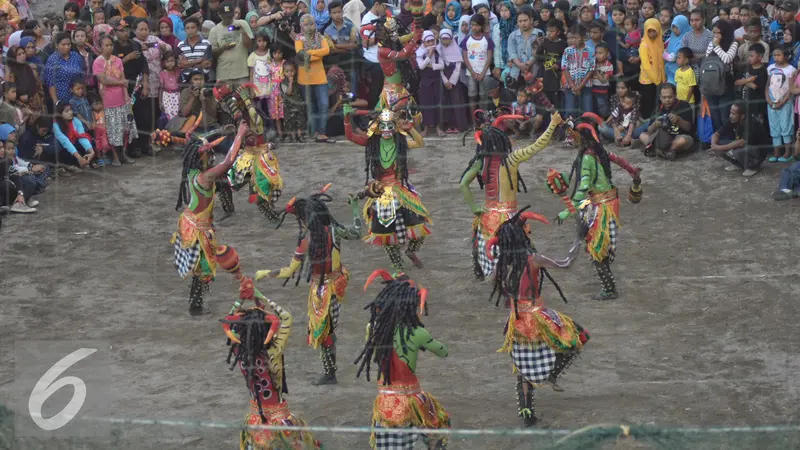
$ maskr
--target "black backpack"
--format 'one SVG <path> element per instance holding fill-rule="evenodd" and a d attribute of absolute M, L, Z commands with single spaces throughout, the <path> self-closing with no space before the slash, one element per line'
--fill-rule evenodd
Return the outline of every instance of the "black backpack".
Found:
<path fill-rule="evenodd" d="M 703 60 L 701 65 L 699 81 L 700 91 L 703 96 L 719 96 L 725 93 L 726 86 L 725 65 L 718 55 L 712 53 Z"/>

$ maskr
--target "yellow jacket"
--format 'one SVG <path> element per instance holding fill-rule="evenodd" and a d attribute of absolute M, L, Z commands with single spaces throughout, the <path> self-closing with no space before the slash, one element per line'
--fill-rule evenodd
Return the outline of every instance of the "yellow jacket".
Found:
<path fill-rule="evenodd" d="M 298 84 L 303 85 L 318 85 L 327 84 L 327 76 L 324 68 L 322 59 L 330 53 L 330 48 L 326 38 L 321 38 L 322 47 L 319 49 L 305 51 L 310 57 L 310 66 L 308 69 L 301 63 L 298 68 Z M 299 39 L 295 41 L 295 49 L 298 53 L 304 50 L 304 42 Z"/>

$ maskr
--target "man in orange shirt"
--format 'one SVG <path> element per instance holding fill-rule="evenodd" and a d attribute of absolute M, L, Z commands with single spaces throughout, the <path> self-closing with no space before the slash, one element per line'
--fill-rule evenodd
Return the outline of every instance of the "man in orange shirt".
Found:
<path fill-rule="evenodd" d="M 120 3 L 116 7 L 122 17 L 126 17 L 131 16 L 139 18 L 148 18 L 147 13 L 145 9 L 138 5 L 133 2 L 133 0 L 120 0 Z"/>

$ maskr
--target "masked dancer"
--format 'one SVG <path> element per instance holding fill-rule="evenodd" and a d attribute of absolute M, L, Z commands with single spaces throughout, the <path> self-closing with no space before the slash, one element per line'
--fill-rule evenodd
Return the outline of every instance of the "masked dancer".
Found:
<path fill-rule="evenodd" d="M 568 190 L 570 181 L 574 180 L 573 190 L 569 197 L 575 208 L 568 208 L 558 214 L 557 221 L 561 223 L 579 209 L 582 219 L 589 228 L 586 238 L 586 248 L 592 260 L 602 286 L 602 291 L 593 298 L 596 300 L 609 300 L 619 298 L 610 265 L 615 256 L 617 227 L 619 226 L 619 199 L 617 189 L 613 183 L 610 163 L 613 162 L 630 174 L 633 179 L 633 185 L 630 189 L 628 197 L 632 203 L 640 203 L 642 196 L 640 168 L 634 168 L 623 158 L 605 150 L 598 136 L 596 127 L 603 121 L 593 113 L 585 113 L 580 119 L 568 123 L 568 133 L 579 147 L 579 151 L 568 177 L 551 169 L 548 175 L 548 186 L 552 192 L 562 196 Z"/>
<path fill-rule="evenodd" d="M 215 276 L 219 258 L 225 258 L 230 247 L 217 244 L 213 222 L 213 212 L 215 188 L 215 180 L 229 170 L 237 156 L 244 136 L 248 129 L 247 124 L 242 122 L 239 126 L 237 135 L 223 162 L 215 166 L 213 148 L 225 140 L 224 135 L 210 142 L 208 141 L 219 135 L 214 131 L 210 136 L 193 138 L 184 146 L 182 175 L 176 210 L 184 208 L 178 222 L 178 228 L 170 241 L 174 246 L 174 262 L 180 276 L 184 279 L 192 274 L 189 298 L 191 314 L 201 314 L 203 310 L 203 295 L 208 289 Z"/>
<path fill-rule="evenodd" d="M 240 287 L 240 298 L 244 301 L 253 300 L 255 307 L 242 308 L 239 301 L 227 317 L 221 320 L 229 348 L 227 362 L 232 370 L 238 367 L 245 378 L 250 394 L 250 412 L 246 415 L 240 437 L 240 450 L 291 449 L 321 449 L 321 445 L 309 431 L 270 431 L 246 428 L 252 426 L 308 426 L 305 422 L 291 413 L 284 395 L 288 392 L 284 365 L 284 352 L 292 326 L 292 317 L 290 313 L 271 300 L 263 296 L 253 285 L 251 279 L 245 278 Z"/>
<path fill-rule="evenodd" d="M 415 374 L 417 357 L 420 350 L 427 350 L 442 358 L 448 355 L 446 346 L 433 338 L 421 322 L 420 317 L 426 310 L 427 289 L 418 287 L 411 279 L 397 280 L 384 270 L 376 270 L 369 277 L 364 287 L 365 291 L 372 281 L 379 277 L 383 278 L 384 286 L 377 298 L 366 307 L 370 312 L 366 345 L 355 362 L 359 366 L 357 377 L 366 371 L 366 379 L 370 380 L 371 362 L 377 365 L 378 394 L 374 403 L 372 421 L 374 428 L 370 443 L 374 449 L 396 449 L 411 450 L 420 435 L 413 433 L 374 432 L 376 429 L 398 429 L 417 428 L 433 430 L 421 436 L 429 449 L 445 449 L 447 442 L 446 437 L 435 434 L 435 430 L 450 428 L 450 417 L 436 398 L 422 390 Z"/>
<path fill-rule="evenodd" d="M 303 277 L 310 285 L 308 300 L 308 345 L 315 349 L 319 349 L 323 368 L 322 376 L 314 381 L 314 385 L 336 384 L 336 337 L 335 332 L 339 319 L 341 305 L 344 301 L 350 275 L 341 262 L 340 252 L 342 239 L 359 239 L 361 235 L 361 220 L 359 215 L 357 202 L 351 202 L 355 225 L 351 228 L 340 224 L 333 217 L 326 204 L 332 198 L 324 193 L 331 185 L 327 185 L 322 191 L 307 198 L 292 199 L 286 207 L 286 213 L 295 215 L 299 229 L 298 244 L 290 265 L 277 271 L 268 270 L 258 271 L 256 275 L 257 280 L 266 277 L 289 279 L 295 276 L 297 285 Z"/>
<path fill-rule="evenodd" d="M 428 212 L 421 200 L 420 196 L 408 180 L 407 150 L 424 146 L 423 138 L 409 122 L 400 118 L 391 110 L 385 109 L 371 122 L 366 135 L 354 133 L 351 123 L 352 109 L 347 104 L 344 108 L 345 118 L 345 130 L 347 138 L 356 144 L 365 146 L 366 176 L 366 189 L 357 195 L 358 199 L 366 198 L 363 213 L 369 232 L 364 241 L 369 243 L 383 246 L 392 264 L 397 276 L 405 272 L 400 247 L 407 243 L 405 254 L 417 268 L 424 266 L 416 253 L 421 247 L 425 237 L 431 233 L 429 226 L 431 222 Z"/>
<path fill-rule="evenodd" d="M 487 257 L 491 253 L 486 247 L 486 242 L 492 238 L 500 224 L 507 220 L 517 212 L 517 193 L 521 189 L 528 192 L 518 168 L 521 163 L 528 160 L 546 148 L 555 130 L 562 123 L 561 116 L 554 112 L 548 129 L 532 145 L 512 151 L 512 144 L 504 130 L 503 122 L 509 120 L 518 120 L 523 116 L 501 115 L 490 124 L 486 118 L 491 116 L 482 115 L 484 124 L 475 134 L 477 145 L 475 154 L 461 178 L 460 189 L 467 204 L 476 217 L 473 223 L 473 268 L 476 277 L 480 280 L 490 277 L 494 267 L 494 260 Z M 485 190 L 485 200 L 482 206 L 476 203 L 469 185 L 477 178 L 480 187 Z"/>
<path fill-rule="evenodd" d="M 536 424 L 534 389 L 548 381 L 555 391 L 563 391 L 557 383 L 559 377 L 573 361 L 589 338 L 589 334 L 569 317 L 544 306 L 541 296 L 545 277 L 551 281 L 561 297 L 566 302 L 563 293 L 548 272 L 547 268 L 567 268 L 580 251 L 581 241 L 577 240 L 573 245 L 567 258 L 563 260 L 554 260 L 538 253 L 528 235 L 526 220 L 531 219 L 550 223 L 540 215 L 525 210 L 527 206 L 501 225 L 489 243 L 496 246 L 497 262 L 495 270 L 494 288 L 490 298 L 496 299 L 497 306 L 502 298 L 510 308 L 510 315 L 506 323 L 504 346 L 498 351 L 510 354 L 517 378 L 518 415 L 522 418 L 524 428 Z"/>

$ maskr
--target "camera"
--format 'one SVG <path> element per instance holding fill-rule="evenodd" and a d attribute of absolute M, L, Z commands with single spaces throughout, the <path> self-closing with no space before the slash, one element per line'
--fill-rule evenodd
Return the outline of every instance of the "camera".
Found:
<path fill-rule="evenodd" d="M 661 127 L 666 130 L 670 128 L 672 124 L 669 118 L 669 114 L 666 113 L 661 115 L 657 119 L 661 121 Z"/>
<path fill-rule="evenodd" d="M 355 95 L 352 93 L 347 92 L 349 93 L 342 93 L 340 97 L 341 102 L 344 104 L 350 104 L 354 99 L 355 101 Z"/>
<path fill-rule="evenodd" d="M 278 23 L 278 28 L 280 31 L 288 33 L 289 32 L 291 28 L 291 24 L 289 19 L 287 18 L 283 18 L 285 19 L 281 19 Z"/>
<path fill-rule="evenodd" d="M 228 31 L 237 31 L 242 29 L 241 25 L 235 24 L 232 25 L 228 27 Z"/>
<path fill-rule="evenodd" d="M 214 94 L 213 89 L 209 88 L 193 87 L 193 91 L 198 93 L 202 96 L 208 98 L 212 97 Z"/>

